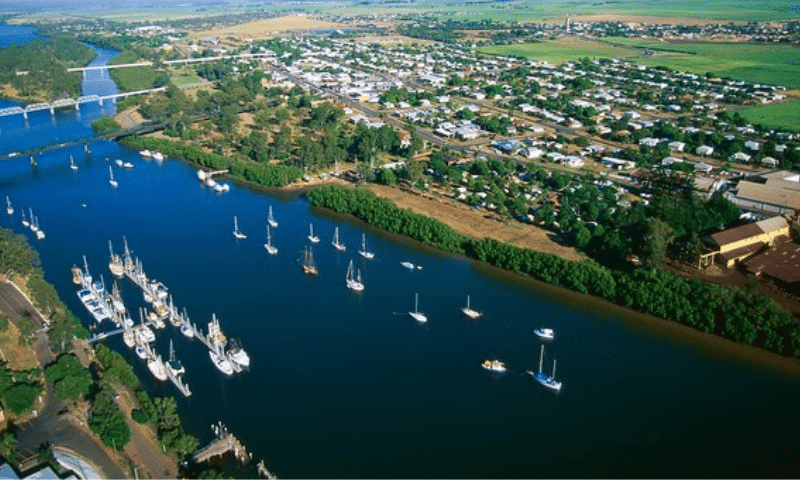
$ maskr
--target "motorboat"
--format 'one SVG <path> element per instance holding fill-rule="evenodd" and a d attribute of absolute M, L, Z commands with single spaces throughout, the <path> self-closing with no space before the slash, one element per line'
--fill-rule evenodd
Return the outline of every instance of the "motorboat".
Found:
<path fill-rule="evenodd" d="M 487 370 L 495 372 L 505 372 L 506 370 L 504 363 L 498 360 L 491 360 L 487 359 L 482 363 L 482 367 Z"/>
<path fill-rule="evenodd" d="M 550 328 L 541 328 L 534 330 L 534 334 L 543 339 L 553 340 L 554 338 L 554 330 Z"/>

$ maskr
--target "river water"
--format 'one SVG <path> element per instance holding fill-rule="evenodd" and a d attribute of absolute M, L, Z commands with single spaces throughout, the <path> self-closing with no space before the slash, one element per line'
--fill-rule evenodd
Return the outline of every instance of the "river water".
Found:
<path fill-rule="evenodd" d="M 108 240 L 120 251 L 124 235 L 148 274 L 166 283 L 177 302 L 203 330 L 214 312 L 228 337 L 240 338 L 253 363 L 250 371 L 229 378 L 216 371 L 201 343 L 185 338 L 171 326 L 158 334 L 156 350 L 166 357 L 170 338 L 187 369 L 186 380 L 195 395 L 184 399 L 171 385 L 155 382 L 144 365 L 116 336 L 106 341 L 129 360 L 151 393 L 177 395 L 188 431 L 210 441 L 209 425 L 221 419 L 278 477 L 797 477 L 800 467 L 794 445 L 800 387 L 797 376 L 655 332 L 619 317 L 600 302 L 579 302 L 579 297 L 500 274 L 462 257 L 444 254 L 346 218 L 313 208 L 303 197 L 233 185 L 229 194 L 217 195 L 197 182 L 194 167 L 172 158 L 159 165 L 113 142 L 92 142 L 90 155 L 80 147 L 69 147 L 41 154 L 33 171 L 27 158 L 8 160 L 0 165 L 0 192 L 10 197 L 17 211 L 13 217 L 0 214 L 0 225 L 26 235 L 40 253 L 45 272 L 69 307 L 89 326 L 89 316 L 76 297 L 69 269 L 86 255 L 90 269 L 109 283 Z M 90 135 L 90 122 L 102 114 L 99 106 L 85 105 L 80 112 L 34 113 L 27 124 L 17 117 L 0 117 L 0 149 L 6 152 Z M 524 373 L 538 368 L 539 342 L 531 330 L 543 326 L 555 328 L 556 340 L 546 345 L 546 368 L 558 359 L 557 378 L 565 383 L 559 395 L 544 389 Z M 299 262 L 310 222 L 322 240 L 314 250 L 320 278 L 303 276 Z M 280 254 L 271 258 L 264 249 L 267 207 L 271 206 L 280 225 L 272 233 Z M 48 238 L 39 242 L 20 224 L 19 211 L 32 208 Z M 344 277 L 350 258 L 361 271 L 367 288 L 359 295 L 345 289 Z M 144 304 L 140 292 L 127 280 L 119 282 L 127 305 L 135 311 Z M 99 75 L 85 79 L 84 93 L 106 93 L 113 87 Z M 504 360 L 510 371 L 495 376 L 479 367 L 486 357 Z M 405 313 L 414 308 L 415 292 L 430 322 L 420 325 Z M 467 298 L 485 317 L 476 321 L 465 319 L 459 310 Z M 377 258 L 368 262 L 356 254 L 363 232 Z M 348 252 L 339 253 L 329 244 L 336 226 Z M 239 242 L 231 235 L 234 214 L 247 238 Z M 117 158 L 134 163 L 134 170 L 121 170 L 112 164 Z M 114 190 L 108 182 L 110 164 L 120 187 Z M 400 266 L 406 260 L 424 267 L 412 272 Z M 73 156 L 80 170 L 69 170 L 69 155 Z M 238 474 L 255 476 L 252 466 Z"/>

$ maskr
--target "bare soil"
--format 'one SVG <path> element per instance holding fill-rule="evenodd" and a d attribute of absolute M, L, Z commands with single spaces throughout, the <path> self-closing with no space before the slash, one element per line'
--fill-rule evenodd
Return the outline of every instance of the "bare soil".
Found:
<path fill-rule="evenodd" d="M 144 122 L 144 118 L 139 114 L 137 107 L 132 107 L 120 112 L 119 112 L 114 116 L 114 120 L 124 129 L 127 129 L 136 127 Z"/>
<path fill-rule="evenodd" d="M 477 239 L 488 237 L 520 247 L 554 254 L 570 260 L 579 260 L 583 258 L 575 249 L 561 245 L 554 240 L 554 235 L 540 228 L 514 221 L 503 222 L 495 215 L 482 210 L 474 210 L 467 206 L 449 199 L 421 195 L 382 185 L 370 185 L 370 189 L 377 195 L 394 201 L 400 208 L 408 208 L 415 212 L 441 221 L 461 234 Z"/>
<path fill-rule="evenodd" d="M 19 339 L 20 333 L 15 324 L 9 321 L 7 327 L 0 335 L 0 355 L 8 368 L 15 371 L 21 371 L 40 367 L 39 363 L 32 348 L 24 346 L 19 344 Z"/>
<path fill-rule="evenodd" d="M 193 33 L 188 37 L 192 40 L 199 40 L 205 38 L 224 38 L 233 37 L 241 40 L 248 38 L 255 40 L 270 38 L 281 32 L 300 30 L 325 29 L 347 28 L 346 25 L 319 20 L 311 17 L 298 15 L 280 17 L 260 20 L 236 25 L 217 28 L 205 31 Z"/>

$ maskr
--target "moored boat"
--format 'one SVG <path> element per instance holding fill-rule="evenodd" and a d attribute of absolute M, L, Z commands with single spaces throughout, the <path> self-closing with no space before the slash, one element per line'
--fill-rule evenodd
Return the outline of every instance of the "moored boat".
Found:
<path fill-rule="evenodd" d="M 492 360 L 487 359 L 482 363 L 482 367 L 487 370 L 497 372 L 505 372 L 506 370 L 504 363 L 496 359 Z"/>
<path fill-rule="evenodd" d="M 314 235 L 313 228 L 313 224 L 309 224 L 310 229 L 310 233 L 308 237 L 307 237 L 311 243 L 317 243 L 320 241 L 319 237 Z"/>
<path fill-rule="evenodd" d="M 479 312 L 470 308 L 470 298 L 468 295 L 467 300 L 467 304 L 466 306 L 461 308 L 462 313 L 467 316 L 473 319 L 479 318 L 482 314 Z"/>
<path fill-rule="evenodd" d="M 539 368 L 538 373 L 529 372 L 539 383 L 546 387 L 559 392 L 562 387 L 562 382 L 555 381 L 556 365 L 556 360 L 553 361 L 553 371 L 551 376 L 543 372 L 543 367 L 544 345 L 541 345 Z"/>
<path fill-rule="evenodd" d="M 338 227 L 335 227 L 334 235 L 333 239 L 332 244 L 338 251 L 343 252 L 347 249 L 346 248 L 339 240 L 339 234 Z"/>
<path fill-rule="evenodd" d="M 413 312 L 409 312 L 409 315 L 416 320 L 421 323 L 426 323 L 427 319 L 426 315 L 418 310 L 418 294 L 415 293 L 415 309 Z"/>
<path fill-rule="evenodd" d="M 366 247 L 365 238 L 365 234 L 362 234 L 362 247 L 359 251 L 358 253 L 364 258 L 369 260 L 373 259 L 375 255 L 373 252 L 367 251 Z"/>
<path fill-rule="evenodd" d="M 346 276 L 346 287 L 354 291 L 359 292 L 364 291 L 364 286 L 362 280 L 361 282 L 360 269 L 356 276 L 354 272 L 354 268 L 352 260 L 350 260 Z"/>
<path fill-rule="evenodd" d="M 534 334 L 543 339 L 553 340 L 554 338 L 554 330 L 550 328 L 541 328 L 534 330 Z"/>

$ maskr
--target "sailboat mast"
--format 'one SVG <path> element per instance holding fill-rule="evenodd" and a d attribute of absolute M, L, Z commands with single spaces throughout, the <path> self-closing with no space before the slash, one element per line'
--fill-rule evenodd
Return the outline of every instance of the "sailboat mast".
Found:
<path fill-rule="evenodd" d="M 467 303 L 467 309 L 470 309 L 470 297 L 468 294 Z"/>
<path fill-rule="evenodd" d="M 543 363 L 544 345 L 541 345 L 540 358 L 539 369 L 539 373 L 543 372 L 542 371 Z"/>
<path fill-rule="evenodd" d="M 418 295 L 419 294 L 415 293 L 415 313 L 418 313 Z"/>
<path fill-rule="evenodd" d="M 552 376 L 551 378 L 555 379 L 556 368 L 556 364 L 557 360 L 554 359 L 553 370 Z"/>

